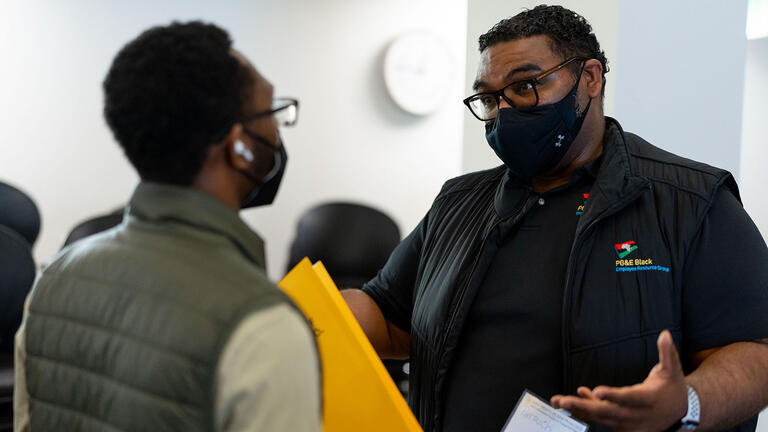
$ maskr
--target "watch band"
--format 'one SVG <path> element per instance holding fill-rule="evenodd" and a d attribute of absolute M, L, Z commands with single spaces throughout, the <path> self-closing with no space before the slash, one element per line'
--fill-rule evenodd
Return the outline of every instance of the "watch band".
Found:
<path fill-rule="evenodd" d="M 700 404 L 698 395 L 691 385 L 687 385 L 687 395 L 688 407 L 686 415 L 676 424 L 677 427 L 673 430 L 680 431 L 693 431 L 698 427 L 700 419 Z"/>

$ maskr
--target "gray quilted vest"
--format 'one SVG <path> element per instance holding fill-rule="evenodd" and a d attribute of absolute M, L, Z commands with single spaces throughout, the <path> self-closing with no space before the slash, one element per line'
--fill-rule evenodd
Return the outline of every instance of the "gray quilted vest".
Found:
<path fill-rule="evenodd" d="M 293 304 L 265 277 L 262 241 L 232 211 L 211 197 L 188 189 L 144 183 L 136 188 L 122 226 L 71 245 L 48 266 L 34 287 L 26 324 L 26 376 L 30 399 L 30 421 L 31 431 L 210 431 L 214 430 L 215 376 L 220 353 L 237 323 L 250 314 L 279 303 Z"/>

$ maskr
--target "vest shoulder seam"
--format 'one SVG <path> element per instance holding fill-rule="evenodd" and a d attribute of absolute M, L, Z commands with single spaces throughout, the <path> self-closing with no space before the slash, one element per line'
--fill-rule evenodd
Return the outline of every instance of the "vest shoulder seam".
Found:
<path fill-rule="evenodd" d="M 176 405 L 180 405 L 191 408 L 199 409 L 200 407 L 194 404 L 170 399 L 136 387 L 105 374 L 83 368 L 60 359 L 50 359 L 27 352 L 27 357 L 43 362 L 54 363 L 58 366 L 73 369 L 82 374 L 94 376 L 106 382 L 132 392 L 138 393 L 149 398 L 156 399 L 163 404 Z"/>
<path fill-rule="evenodd" d="M 72 317 L 68 317 L 48 312 L 41 312 L 30 308 L 30 312 L 42 318 L 66 321 L 73 324 L 87 327 L 96 331 L 113 335 L 117 337 L 134 341 L 144 344 L 153 349 L 167 353 L 202 367 L 211 368 L 211 365 L 205 360 L 181 354 L 155 343 L 113 328 L 99 325 L 81 320 Z"/>
<path fill-rule="evenodd" d="M 119 243 L 122 251 L 132 254 L 152 252 L 161 256 L 174 255 L 174 246 L 168 242 L 160 244 L 148 244 L 136 245 L 125 239 L 116 239 L 114 235 L 108 236 L 107 233 L 113 231 L 128 235 L 134 231 L 139 234 L 147 234 L 148 232 L 145 228 L 133 225 L 125 225 L 125 227 L 115 227 L 107 231 L 95 234 L 89 238 L 88 243 L 67 249 L 56 255 L 55 259 L 46 266 L 47 273 L 60 273 L 64 270 L 77 276 L 94 280 L 103 280 L 98 278 L 84 275 L 67 268 L 62 269 L 61 261 L 66 261 L 65 257 L 78 259 L 94 251 L 87 246 L 111 246 L 113 242 Z M 208 241 L 207 252 L 213 250 L 227 252 L 235 252 L 240 259 L 250 262 L 240 247 L 233 243 L 232 239 L 222 234 L 217 234 L 219 238 L 214 241 Z M 217 274 L 224 281 L 235 281 L 237 277 L 229 278 L 231 272 Z M 255 265 L 253 266 L 264 275 L 264 280 L 268 280 L 265 269 Z M 109 280 L 110 283 L 120 284 L 122 282 Z M 169 238 L 176 241 L 176 237 L 183 238 L 177 235 Z M 176 248 L 182 248 L 184 245 L 176 245 Z"/>
<path fill-rule="evenodd" d="M 46 405 L 52 408 L 64 411 L 68 411 L 76 415 L 85 417 L 102 425 L 112 430 L 120 432 L 128 432 L 123 429 L 114 426 L 99 418 L 89 414 L 70 407 L 47 401 L 37 397 L 29 396 L 30 401 L 34 401 L 41 404 Z"/>
<path fill-rule="evenodd" d="M 693 171 L 710 176 L 716 179 L 718 178 L 718 175 L 710 171 L 706 170 L 693 166 L 690 164 L 684 164 L 679 162 L 662 160 L 648 156 L 635 153 L 630 150 L 630 154 L 631 154 L 633 158 L 642 160 L 649 161 L 660 164 L 672 166 L 689 170 Z M 715 170 L 720 170 L 719 168 L 710 167 Z"/>
<path fill-rule="evenodd" d="M 650 180 L 655 183 L 660 183 L 671 187 L 680 191 L 688 193 L 697 197 L 705 201 L 705 202 L 709 202 L 709 197 L 699 192 L 672 182 L 668 180 L 651 177 L 646 177 Z"/>

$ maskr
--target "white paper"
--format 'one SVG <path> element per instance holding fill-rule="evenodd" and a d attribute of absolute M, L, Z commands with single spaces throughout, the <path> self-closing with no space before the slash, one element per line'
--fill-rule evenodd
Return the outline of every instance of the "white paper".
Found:
<path fill-rule="evenodd" d="M 583 432 L 588 430 L 588 425 L 572 418 L 564 411 L 555 409 L 545 402 L 526 390 L 521 397 L 501 432 Z"/>

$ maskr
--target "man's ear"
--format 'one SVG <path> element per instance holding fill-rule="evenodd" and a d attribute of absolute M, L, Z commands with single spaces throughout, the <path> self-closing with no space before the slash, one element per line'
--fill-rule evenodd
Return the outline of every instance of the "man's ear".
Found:
<path fill-rule="evenodd" d="M 232 165 L 234 167 L 238 169 L 247 169 L 252 161 L 253 157 L 252 153 L 243 142 L 243 133 L 242 124 L 236 123 L 218 145 L 223 146 L 226 156 Z"/>
<path fill-rule="evenodd" d="M 596 98 L 601 94 L 603 86 L 603 68 L 601 62 L 595 59 L 590 59 L 585 62 L 583 72 L 583 79 L 586 85 L 586 89 L 587 93 L 590 98 Z"/>

